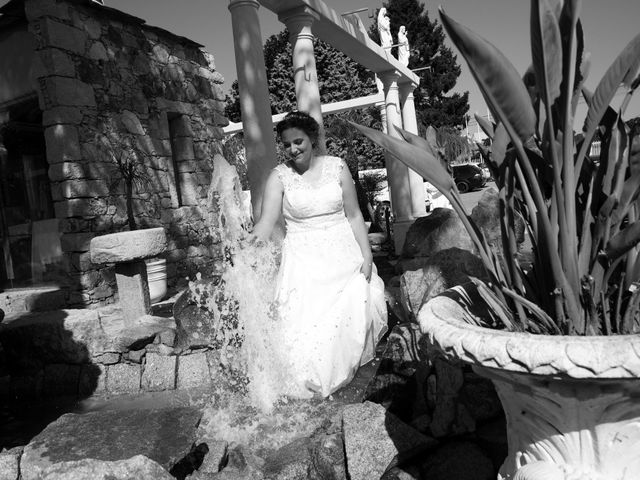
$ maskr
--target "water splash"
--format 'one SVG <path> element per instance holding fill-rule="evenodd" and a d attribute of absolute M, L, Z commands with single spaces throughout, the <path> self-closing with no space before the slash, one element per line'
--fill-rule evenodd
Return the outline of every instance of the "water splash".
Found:
<path fill-rule="evenodd" d="M 227 388 L 245 393 L 250 403 L 263 412 L 271 412 L 275 404 L 289 391 L 290 369 L 284 355 L 287 347 L 282 344 L 281 325 L 275 310 L 273 301 L 279 264 L 279 249 L 274 243 L 254 244 L 247 242 L 248 232 L 252 223 L 248 213 L 243 206 L 242 191 L 236 170 L 219 154 L 214 159 L 214 171 L 209 192 L 209 200 L 216 206 L 210 210 L 209 224 L 214 230 L 217 225 L 219 232 L 211 232 L 215 236 L 220 235 L 224 256 L 221 276 L 218 282 L 205 283 L 195 282 L 190 285 L 193 297 L 199 305 L 207 310 L 216 331 L 216 346 L 219 350 L 219 361 L 222 377 L 229 378 Z"/>

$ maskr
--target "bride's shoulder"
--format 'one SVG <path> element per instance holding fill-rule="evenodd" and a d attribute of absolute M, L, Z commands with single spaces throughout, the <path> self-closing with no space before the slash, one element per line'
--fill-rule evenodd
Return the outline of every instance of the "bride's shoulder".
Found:
<path fill-rule="evenodd" d="M 342 169 L 345 164 L 345 162 L 341 157 L 326 155 L 323 160 L 324 164 L 331 167 L 340 169 L 341 167 Z"/>

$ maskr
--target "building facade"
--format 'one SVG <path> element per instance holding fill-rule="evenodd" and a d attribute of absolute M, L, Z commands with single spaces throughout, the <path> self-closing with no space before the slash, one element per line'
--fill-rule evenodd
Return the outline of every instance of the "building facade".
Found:
<path fill-rule="evenodd" d="M 89 0 L 11 0 L 0 11 L 0 291 L 9 292 L 41 286 L 53 286 L 64 306 L 96 306 L 114 301 L 115 281 L 112 267 L 90 263 L 89 242 L 94 236 L 128 229 L 128 207 L 132 212 L 138 228 L 164 226 L 168 237 L 167 268 L 169 287 L 175 289 L 197 271 L 213 268 L 220 255 L 220 240 L 211 222 L 213 205 L 207 198 L 215 154 L 221 154 L 222 127 L 226 125 L 222 76 L 215 69 L 212 56 L 202 51 L 200 44 L 147 24 L 143 20 Z M 126 177 L 117 162 L 132 166 L 137 175 L 128 203 Z"/>

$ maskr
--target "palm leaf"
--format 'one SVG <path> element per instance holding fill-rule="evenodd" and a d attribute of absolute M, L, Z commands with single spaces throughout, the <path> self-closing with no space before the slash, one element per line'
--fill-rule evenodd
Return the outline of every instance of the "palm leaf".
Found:
<path fill-rule="evenodd" d="M 486 40 L 447 16 L 440 6 L 440 15 L 442 23 L 450 37 L 465 59 L 487 102 L 508 131 L 513 130 L 514 134 L 524 142 L 535 134 L 536 117 L 527 90 L 515 68 L 499 50 Z"/>
<path fill-rule="evenodd" d="M 562 47 L 560 30 L 556 16 L 547 0 L 532 0 L 531 5 L 531 42 L 533 63 L 537 84 L 541 90 L 541 94 L 546 104 L 551 107 L 560 94 L 560 89 L 562 81 Z"/>
<path fill-rule="evenodd" d="M 587 152 L 596 129 L 620 85 L 629 75 L 633 68 L 638 69 L 638 57 L 640 57 L 640 34 L 637 34 L 622 51 L 614 61 L 600 81 L 591 99 L 588 112 L 585 121 L 583 129 L 585 140 L 579 153 L 577 158 L 580 162 Z"/>
<path fill-rule="evenodd" d="M 401 139 L 396 138 L 377 130 L 354 123 L 355 122 L 348 122 L 372 141 L 386 150 L 392 155 L 426 179 L 444 194 L 450 195 L 455 188 L 455 184 L 452 177 L 445 169 L 437 158 L 428 152 L 409 143 Z"/>

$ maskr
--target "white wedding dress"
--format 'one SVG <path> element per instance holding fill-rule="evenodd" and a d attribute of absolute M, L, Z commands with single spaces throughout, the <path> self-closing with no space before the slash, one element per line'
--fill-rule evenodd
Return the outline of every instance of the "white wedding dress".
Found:
<path fill-rule="evenodd" d="M 387 316 L 383 282 L 374 270 L 369 284 L 360 270 L 363 260 L 361 252 L 344 212 L 339 172 L 346 167 L 340 158 L 326 156 L 319 159 L 323 162 L 321 178 L 317 184 L 311 184 L 285 163 L 275 168 L 284 188 L 283 209 L 286 231 L 276 289 L 276 303 L 282 331 L 286 361 L 290 369 L 291 390 L 288 394 L 299 398 L 311 397 L 315 391 L 325 397 L 350 382 L 359 366 L 373 360 L 376 345 L 386 330 Z"/>

